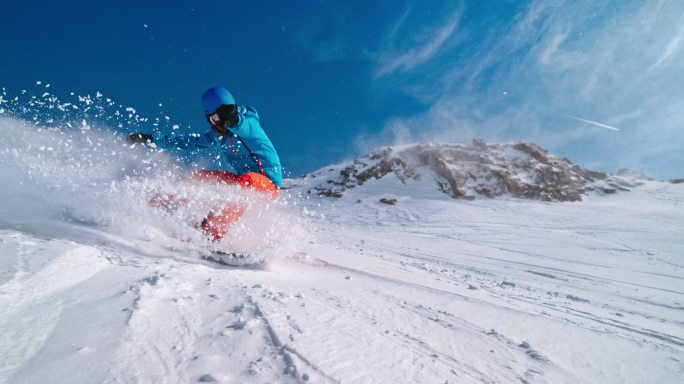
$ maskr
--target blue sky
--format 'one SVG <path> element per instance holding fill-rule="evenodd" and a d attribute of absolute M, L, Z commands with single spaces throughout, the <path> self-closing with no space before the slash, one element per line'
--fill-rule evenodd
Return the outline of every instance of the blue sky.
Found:
<path fill-rule="evenodd" d="M 183 2 L 75 1 L 61 3 L 28 1 L 4 3 L 0 21 L 4 31 L 0 36 L 0 84 L 10 96 L 24 89 L 37 94 L 36 80 L 50 85 L 52 95 L 93 94 L 98 91 L 145 116 L 167 115 L 186 132 L 206 129 L 198 99 L 205 89 L 218 84 L 229 88 L 240 103 L 256 106 L 290 177 L 356 156 L 379 146 L 421 141 L 466 142 L 475 137 L 495 141 L 530 140 L 587 168 L 609 171 L 630 167 L 660 178 L 684 177 L 684 1 L 582 1 L 547 0 L 543 1 L 338 1 L 246 2 L 224 1 Z"/>

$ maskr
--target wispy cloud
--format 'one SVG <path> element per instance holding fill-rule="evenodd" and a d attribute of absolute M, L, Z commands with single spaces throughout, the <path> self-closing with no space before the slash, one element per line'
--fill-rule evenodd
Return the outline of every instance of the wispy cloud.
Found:
<path fill-rule="evenodd" d="M 684 12 L 680 18 L 679 27 L 677 33 L 669 42 L 665 48 L 664 52 L 662 54 L 655 63 L 651 66 L 650 70 L 656 69 L 660 66 L 667 61 L 671 60 L 681 49 L 681 48 L 684 43 Z"/>
<path fill-rule="evenodd" d="M 400 53 L 394 52 L 388 52 L 381 54 L 379 61 L 379 65 L 376 71 L 376 77 L 382 77 L 397 72 L 402 72 L 409 71 L 424 64 L 429 61 L 438 54 L 440 50 L 456 30 L 461 18 L 462 11 L 459 9 L 451 15 L 445 23 L 437 28 L 431 30 L 427 33 L 428 39 L 417 41 L 415 45 L 411 47 L 402 47 Z M 407 13 L 403 13 L 400 19 L 400 23 L 397 23 L 390 34 L 393 40 L 398 34 L 398 29 L 405 24 Z"/>
<path fill-rule="evenodd" d="M 399 33 L 404 27 L 405 24 L 408 19 L 409 15 L 413 12 L 413 4 L 408 4 L 405 8 L 403 12 L 394 23 L 387 36 L 385 40 L 388 41 L 394 41 L 397 37 Z"/>
<path fill-rule="evenodd" d="M 546 43 L 544 47 L 539 55 L 539 60 L 540 64 L 545 65 L 549 65 L 551 61 L 552 56 L 559 50 L 560 45 L 566 41 L 570 33 L 568 29 L 552 36 Z"/>

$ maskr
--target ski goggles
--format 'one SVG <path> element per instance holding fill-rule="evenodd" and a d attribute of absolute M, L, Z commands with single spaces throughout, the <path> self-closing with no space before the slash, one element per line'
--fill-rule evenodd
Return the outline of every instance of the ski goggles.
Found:
<path fill-rule="evenodd" d="M 222 122 L 218 114 L 217 113 L 213 113 L 215 114 L 207 115 L 207 118 L 208 122 L 214 126 L 221 125 L 222 123 Z"/>
<path fill-rule="evenodd" d="M 227 105 L 223 104 L 214 113 L 206 115 L 207 121 L 211 124 L 215 126 L 224 125 L 228 123 L 231 127 L 237 120 L 237 107 L 233 104 Z"/>

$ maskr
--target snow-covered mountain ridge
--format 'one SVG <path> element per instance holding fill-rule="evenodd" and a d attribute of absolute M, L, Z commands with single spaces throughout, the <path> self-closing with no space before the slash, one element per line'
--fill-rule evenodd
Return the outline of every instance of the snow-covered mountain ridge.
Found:
<path fill-rule="evenodd" d="M 507 195 L 519 198 L 547 201 L 582 201 L 582 196 L 592 191 L 604 194 L 625 191 L 640 185 L 650 178 L 623 170 L 617 174 L 609 174 L 585 169 L 565 158 L 557 157 L 534 143 L 523 142 L 512 144 L 493 144 L 474 139 L 470 145 L 425 143 L 383 148 L 349 162 L 324 168 L 291 181 L 287 187 L 302 189 L 305 194 L 315 194 L 331 197 L 343 197 L 346 191 L 376 183 L 381 180 L 391 179 L 388 192 L 393 191 L 401 195 L 410 186 L 420 185 L 422 192 L 434 190 L 455 198 L 473 199 L 477 197 L 493 197 Z"/>

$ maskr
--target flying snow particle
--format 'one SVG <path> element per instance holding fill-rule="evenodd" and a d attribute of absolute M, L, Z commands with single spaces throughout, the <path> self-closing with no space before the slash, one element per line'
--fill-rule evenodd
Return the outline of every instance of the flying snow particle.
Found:
<path fill-rule="evenodd" d="M 42 83 L 42 81 L 37 81 L 36 83 L 37 85 L 41 85 Z"/>
<path fill-rule="evenodd" d="M 172 127 L 172 129 L 177 130 L 180 128 L 178 124 L 174 124 Z"/>
<path fill-rule="evenodd" d="M 143 24 L 144 28 L 148 28 L 148 25 L 147 24 Z"/>

